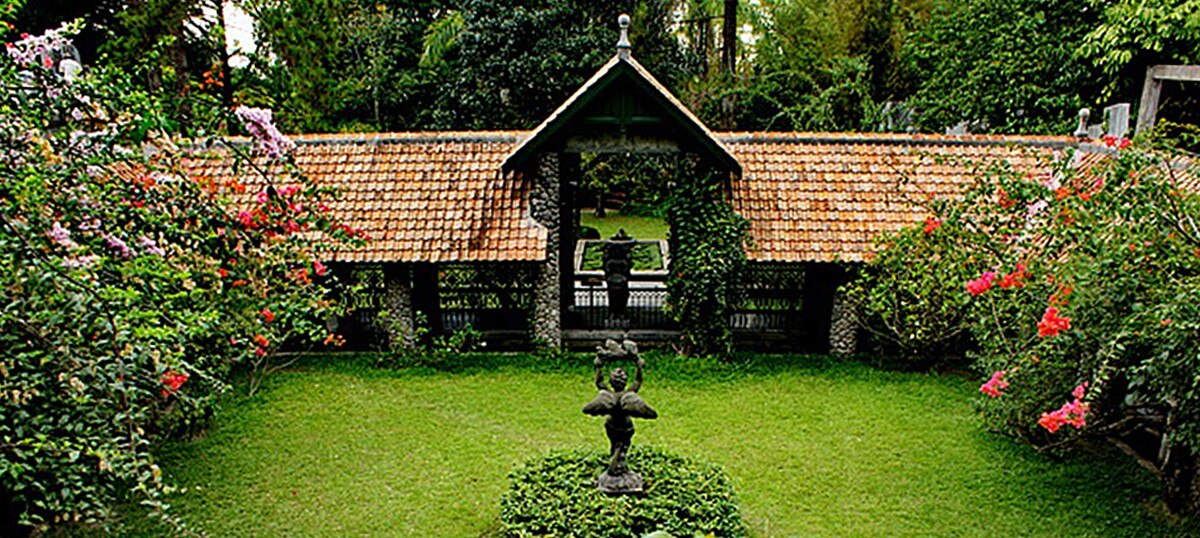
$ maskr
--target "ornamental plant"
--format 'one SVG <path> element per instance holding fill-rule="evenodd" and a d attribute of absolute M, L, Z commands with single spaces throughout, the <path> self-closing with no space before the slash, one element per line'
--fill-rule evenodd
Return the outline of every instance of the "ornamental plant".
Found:
<path fill-rule="evenodd" d="M 1047 175 L 1025 175 L 1001 163 L 982 167 L 976 183 L 961 198 L 928 204 L 929 218 L 941 223 L 930 235 L 922 222 L 883 240 L 883 250 L 865 270 L 874 277 L 858 286 L 867 298 L 931 286 L 914 304 L 944 296 L 951 316 L 923 318 L 943 334 L 965 329 L 972 343 L 969 355 L 985 380 L 980 387 L 983 415 L 992 429 L 1027 440 L 1045 449 L 1065 449 L 1084 440 L 1108 440 L 1158 473 L 1169 509 L 1193 513 L 1200 505 L 1197 457 L 1200 453 L 1200 318 L 1200 226 L 1200 195 L 1193 189 L 1200 174 L 1189 157 L 1142 149 L 1124 140 L 1107 139 L 1089 154 L 1065 153 Z M 894 261 L 903 255 L 954 248 L 956 258 L 928 258 L 931 262 L 902 266 Z"/>
<path fill-rule="evenodd" d="M 746 220 L 735 212 L 721 194 L 719 180 L 712 174 L 684 172 L 678 179 L 672 193 L 667 212 L 671 258 L 667 283 L 669 294 L 668 310 L 680 325 L 682 350 L 685 354 L 727 356 L 732 352 L 732 333 L 729 322 L 735 280 L 745 263 Z"/>
<path fill-rule="evenodd" d="M 272 366 L 272 358 L 285 342 L 328 338 L 322 319 L 337 312 L 320 281 L 329 278 L 321 261 L 323 250 L 338 242 L 357 241 L 356 232 L 335 222 L 323 208 L 329 193 L 306 180 L 284 155 L 290 144 L 260 111 L 238 111 L 255 137 L 252 145 L 228 145 L 220 140 L 177 140 L 151 96 L 137 90 L 122 73 L 94 66 L 68 81 L 54 69 L 54 51 L 69 39 L 70 27 L 11 43 L 0 57 L 0 153 L 0 327 L 0 505 L 0 513 L 15 513 L 24 529 L 44 529 L 58 522 L 109 523 L 116 502 L 135 502 L 165 517 L 162 495 L 170 489 L 155 461 L 154 450 L 163 440 L 203 428 L 235 368 L 249 369 L 252 388 Z M 237 178 L 219 181 L 192 173 L 205 148 L 214 147 L 240 161 Z"/>

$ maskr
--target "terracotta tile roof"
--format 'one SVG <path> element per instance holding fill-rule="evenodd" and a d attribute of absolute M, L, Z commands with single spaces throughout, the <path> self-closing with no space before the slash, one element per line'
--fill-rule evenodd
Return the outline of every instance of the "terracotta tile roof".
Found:
<path fill-rule="evenodd" d="M 438 132 L 349 135 L 300 135 L 292 138 L 298 144 L 293 155 L 298 165 L 316 182 L 339 189 L 341 197 L 328 205 L 348 225 L 364 230 L 371 239 L 364 248 L 334 253 L 334 261 L 401 262 L 498 261 L 541 260 L 545 255 L 547 232 L 528 217 L 529 181 L 515 174 L 501 175 L 500 163 L 512 151 L 522 132 Z M 233 173 L 227 149 L 204 159 L 193 160 L 194 172 L 219 180 Z M 251 193 L 261 191 L 265 184 L 254 184 L 254 174 L 241 174 Z M 247 144 L 246 139 L 232 139 L 234 144 Z"/>
<path fill-rule="evenodd" d="M 1048 161 L 1075 140 L 1065 137 L 966 136 L 894 134 L 717 133 L 743 165 L 743 175 L 732 183 L 733 208 L 750 221 L 750 260 L 767 262 L 837 261 L 860 262 L 868 257 L 876 235 L 922 221 L 926 216 L 912 201 L 959 194 L 970 181 L 973 162 L 1006 161 L 1017 169 L 1032 173 L 1049 173 Z"/>

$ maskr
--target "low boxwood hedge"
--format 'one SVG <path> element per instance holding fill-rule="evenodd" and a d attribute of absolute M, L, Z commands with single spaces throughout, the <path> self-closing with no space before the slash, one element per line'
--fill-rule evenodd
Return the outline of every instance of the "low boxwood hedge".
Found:
<path fill-rule="evenodd" d="M 552 536 L 557 537 L 575 537 L 640 538 L 655 532 L 665 532 L 679 538 L 696 536 L 741 537 L 746 535 L 733 489 L 723 470 L 716 465 L 698 462 L 652 447 L 634 446 L 629 453 L 629 466 L 646 479 L 646 490 L 643 495 L 610 497 L 597 490 L 594 480 L 607 466 L 607 453 L 597 450 L 560 451 L 528 462 L 510 473 L 510 489 L 502 496 L 501 507 L 502 535 L 512 537 Z"/>

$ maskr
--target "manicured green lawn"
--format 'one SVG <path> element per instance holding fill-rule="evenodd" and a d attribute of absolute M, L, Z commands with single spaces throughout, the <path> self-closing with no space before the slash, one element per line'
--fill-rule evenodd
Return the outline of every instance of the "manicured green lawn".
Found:
<path fill-rule="evenodd" d="M 985 432 L 972 408 L 977 383 L 958 377 L 880 371 L 864 365 L 804 357 L 760 357 L 727 364 L 652 356 L 642 396 L 661 413 L 658 421 L 640 421 L 634 441 L 723 464 L 739 493 L 743 512 L 755 536 L 1159 536 L 1188 533 L 1160 518 L 1156 488 L 1149 475 L 1122 459 L 1071 458 L 1055 462 L 1023 445 Z M 258 397 L 232 399 L 206 437 L 173 447 L 161 458 L 167 479 L 191 490 L 173 500 L 177 512 L 214 536 L 480 536 L 494 530 L 507 472 L 521 460 L 566 447 L 606 446 L 602 422 L 579 411 L 592 396 L 589 355 L 547 364 L 529 356 L 465 356 L 439 368 L 416 367 L 394 372 L 367 369 L 364 357 L 320 357 L 272 378 Z"/>
<path fill-rule="evenodd" d="M 596 228 L 600 233 L 602 239 L 610 238 L 623 228 L 634 239 L 666 239 L 669 227 L 663 219 L 628 215 L 624 215 L 617 211 L 608 211 L 606 218 L 597 218 L 591 210 L 582 210 L 580 217 L 581 225 Z"/>

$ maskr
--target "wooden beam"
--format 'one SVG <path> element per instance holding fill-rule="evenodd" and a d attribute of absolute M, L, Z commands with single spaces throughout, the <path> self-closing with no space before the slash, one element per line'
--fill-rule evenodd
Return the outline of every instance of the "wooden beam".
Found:
<path fill-rule="evenodd" d="M 1151 75 L 1160 80 L 1166 80 L 1196 82 L 1200 82 L 1200 66 L 1182 65 L 1157 65 L 1149 68 Z"/>
<path fill-rule="evenodd" d="M 1153 128 L 1161 95 L 1162 81 L 1166 80 L 1188 82 L 1200 82 L 1200 66 L 1176 65 L 1156 65 L 1148 67 L 1141 98 L 1137 123 L 1137 133 L 1140 134 Z"/>
<path fill-rule="evenodd" d="M 680 145 L 674 140 L 631 135 L 600 134 L 588 136 L 573 135 L 565 141 L 564 151 L 572 153 L 679 153 Z"/>

